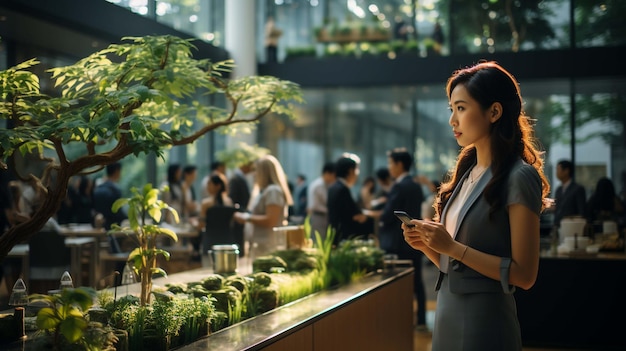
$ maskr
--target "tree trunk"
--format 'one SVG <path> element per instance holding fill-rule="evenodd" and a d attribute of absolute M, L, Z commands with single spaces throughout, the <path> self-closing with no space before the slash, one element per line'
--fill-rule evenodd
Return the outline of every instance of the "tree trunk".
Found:
<path fill-rule="evenodd" d="M 118 145 L 109 152 L 104 154 L 90 155 L 78 158 L 74 161 L 56 168 L 56 174 L 55 181 L 52 185 L 47 187 L 48 194 L 44 196 L 42 203 L 29 220 L 11 227 L 4 234 L 0 234 L 0 261 L 3 261 L 14 246 L 20 243 L 28 241 L 33 234 L 38 232 L 47 223 L 48 219 L 54 216 L 57 212 L 62 202 L 66 196 L 70 177 L 75 175 L 86 169 L 98 166 L 104 166 L 118 161 L 130 154 L 132 150 L 125 141 L 121 140 Z"/>

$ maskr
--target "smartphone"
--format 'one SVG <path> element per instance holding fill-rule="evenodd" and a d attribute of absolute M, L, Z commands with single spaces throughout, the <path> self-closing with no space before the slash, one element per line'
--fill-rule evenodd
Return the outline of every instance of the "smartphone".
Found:
<path fill-rule="evenodd" d="M 394 211 L 394 213 L 400 220 L 408 226 L 411 227 L 415 226 L 415 224 L 413 223 L 411 223 L 412 217 L 408 215 L 405 211 L 401 211 L 398 210 Z"/>

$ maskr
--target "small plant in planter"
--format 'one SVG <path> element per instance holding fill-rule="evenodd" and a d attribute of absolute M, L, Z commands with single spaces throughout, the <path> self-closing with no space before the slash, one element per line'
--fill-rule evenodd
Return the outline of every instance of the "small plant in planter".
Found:
<path fill-rule="evenodd" d="M 88 318 L 88 311 L 92 306 L 96 294 L 95 290 L 87 287 L 63 289 L 60 293 L 50 295 L 36 294 L 31 296 L 31 301 L 40 300 L 45 302 L 47 306 L 40 309 L 36 318 L 37 329 L 45 331 L 45 335 L 35 340 L 38 344 L 37 348 L 60 350 L 74 349 L 79 350 L 114 350 L 114 346 L 117 340 L 111 328 L 100 323 L 90 322 Z"/>
<path fill-rule="evenodd" d="M 154 274 L 167 275 L 163 269 L 157 267 L 157 258 L 160 254 L 168 260 L 171 255 L 167 251 L 157 248 L 157 236 L 166 236 L 177 242 L 177 235 L 171 230 L 163 228 L 158 225 L 162 217 L 163 211 L 169 211 L 173 216 L 174 220 L 177 224 L 179 220 L 177 211 L 158 198 L 160 190 L 149 184 L 145 185 L 141 192 L 136 188 L 131 189 L 133 196 L 128 198 L 122 198 L 115 201 L 112 207 L 114 213 L 124 206 L 128 205 L 128 215 L 129 227 L 112 226 L 112 231 L 123 232 L 135 239 L 138 246 L 129 255 L 128 259 L 140 280 L 141 287 L 140 306 L 146 306 L 150 301 L 150 296 L 152 288 L 152 278 Z"/>

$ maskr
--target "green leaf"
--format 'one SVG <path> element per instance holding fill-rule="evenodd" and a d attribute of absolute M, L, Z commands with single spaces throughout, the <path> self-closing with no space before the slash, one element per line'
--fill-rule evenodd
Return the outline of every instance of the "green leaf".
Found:
<path fill-rule="evenodd" d="M 112 211 L 113 213 L 117 213 L 121 207 L 122 207 L 127 204 L 129 200 L 125 198 L 120 198 L 113 203 L 112 207 Z"/>
<path fill-rule="evenodd" d="M 160 227 L 159 226 L 158 233 L 164 235 L 170 238 L 176 242 L 178 241 L 178 239 L 177 234 L 173 231 L 169 229 Z"/>
<path fill-rule="evenodd" d="M 60 318 L 57 316 L 56 311 L 52 308 L 48 307 L 44 307 L 39 311 L 37 315 L 36 322 L 38 329 L 45 330 L 55 329 L 60 322 Z"/>
<path fill-rule="evenodd" d="M 164 276 L 162 277 L 167 277 L 167 274 L 163 269 L 159 268 L 153 268 L 152 267 L 151 272 L 154 276 L 156 274 Z"/>
<path fill-rule="evenodd" d="M 163 255 L 166 260 L 169 260 L 171 256 L 171 254 L 169 252 L 162 249 L 156 249 L 155 252 L 155 254 L 158 254 Z"/>
<path fill-rule="evenodd" d="M 88 324 L 86 320 L 79 311 L 74 311 L 71 313 L 71 317 L 67 318 L 60 323 L 59 328 L 61 333 L 70 343 L 74 343 L 78 341 L 83 335 L 83 331 L 86 329 Z"/>
<path fill-rule="evenodd" d="M 128 257 L 128 261 L 135 260 L 138 258 L 141 258 L 142 254 L 142 252 L 141 248 L 134 248 L 130 253 Z"/>
<path fill-rule="evenodd" d="M 151 207 L 148 209 L 148 213 L 153 220 L 158 223 L 159 222 L 161 221 L 162 212 L 160 208 L 156 207 Z"/>
<path fill-rule="evenodd" d="M 62 296 L 63 300 L 67 301 L 71 301 L 79 306 L 83 311 L 87 311 L 93 304 L 94 298 L 96 297 L 96 293 L 94 289 L 87 287 L 80 287 L 78 288 L 70 289 L 66 289 L 62 292 Z"/>

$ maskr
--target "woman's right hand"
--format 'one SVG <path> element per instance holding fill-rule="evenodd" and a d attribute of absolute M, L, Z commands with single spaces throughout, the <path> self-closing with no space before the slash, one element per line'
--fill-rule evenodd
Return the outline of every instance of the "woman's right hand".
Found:
<path fill-rule="evenodd" d="M 233 218 L 236 222 L 240 224 L 244 224 L 249 217 L 249 214 L 248 214 L 244 212 L 234 212 L 233 217 Z"/>
<path fill-rule="evenodd" d="M 412 226 L 408 226 L 404 223 L 402 223 L 403 236 L 406 242 L 413 248 L 417 250 L 423 251 L 428 247 L 424 241 L 424 232 L 420 230 L 420 227 L 417 220 L 411 221 L 416 223 Z"/>

